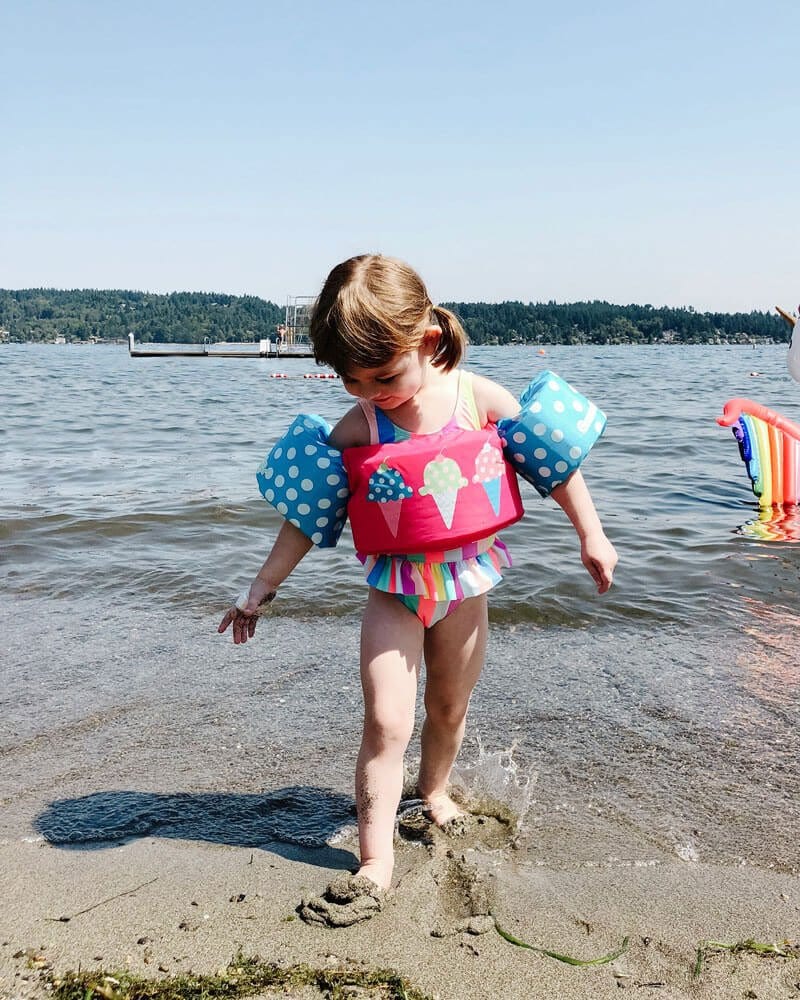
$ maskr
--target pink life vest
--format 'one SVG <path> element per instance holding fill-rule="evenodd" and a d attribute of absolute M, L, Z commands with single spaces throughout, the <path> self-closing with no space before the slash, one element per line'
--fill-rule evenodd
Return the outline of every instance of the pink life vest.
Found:
<path fill-rule="evenodd" d="M 368 554 L 419 553 L 450 550 L 490 535 L 522 518 L 524 511 L 515 472 L 503 457 L 503 445 L 493 424 L 480 429 L 448 428 L 433 434 L 418 435 L 405 440 L 346 449 L 343 453 L 351 494 L 347 508 L 357 551 Z"/>

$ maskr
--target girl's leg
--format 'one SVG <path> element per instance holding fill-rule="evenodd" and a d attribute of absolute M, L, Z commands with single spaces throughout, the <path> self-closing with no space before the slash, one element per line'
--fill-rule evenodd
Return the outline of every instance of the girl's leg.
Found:
<path fill-rule="evenodd" d="M 394 859 L 393 842 L 396 813 L 402 792 L 404 754 L 413 731 L 417 681 L 421 663 L 424 632 L 422 624 L 396 597 L 371 588 L 362 623 L 361 642 L 361 676 L 365 707 L 364 726 L 356 773 L 356 791 L 361 861 L 359 872 L 383 888 L 390 887 Z"/>
<path fill-rule="evenodd" d="M 461 812 L 446 792 L 452 767 L 462 742 L 470 696 L 482 669 L 485 657 L 488 629 L 487 602 L 486 594 L 464 600 L 454 612 L 426 631 L 424 642 L 426 673 L 425 703 L 426 715 L 421 738 L 422 747 L 419 780 L 419 793 L 426 802 L 433 820 L 440 826 Z"/>

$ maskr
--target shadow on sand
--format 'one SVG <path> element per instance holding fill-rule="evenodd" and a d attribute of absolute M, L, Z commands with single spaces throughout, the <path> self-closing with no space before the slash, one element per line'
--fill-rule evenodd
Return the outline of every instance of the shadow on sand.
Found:
<path fill-rule="evenodd" d="M 155 793 L 127 790 L 102 791 L 78 798 L 53 801 L 36 819 L 34 825 L 49 843 L 66 849 L 94 850 L 144 837 L 164 837 L 267 850 L 283 857 L 329 868 L 349 869 L 358 866 L 353 852 L 329 846 L 326 841 L 338 830 L 355 822 L 353 798 L 324 789 L 306 786 L 295 786 L 258 794 L 212 793 Z"/>

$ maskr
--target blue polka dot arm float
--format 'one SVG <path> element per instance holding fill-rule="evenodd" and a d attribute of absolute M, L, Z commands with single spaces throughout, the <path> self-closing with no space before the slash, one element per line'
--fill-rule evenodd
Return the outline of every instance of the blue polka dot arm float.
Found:
<path fill-rule="evenodd" d="M 347 504 L 350 492 L 341 452 L 327 443 L 333 427 L 319 416 L 302 413 L 296 417 L 285 434 L 273 447 L 256 473 L 259 489 L 263 496 L 284 518 L 297 527 L 319 548 L 334 547 L 337 543 L 347 517 Z"/>
<path fill-rule="evenodd" d="M 552 371 L 545 371 L 532 380 L 520 398 L 521 411 L 515 418 L 502 418 L 496 426 L 504 443 L 504 455 L 517 473 L 534 486 L 542 496 L 546 496 L 576 471 L 605 428 L 606 416 L 590 401 Z"/>

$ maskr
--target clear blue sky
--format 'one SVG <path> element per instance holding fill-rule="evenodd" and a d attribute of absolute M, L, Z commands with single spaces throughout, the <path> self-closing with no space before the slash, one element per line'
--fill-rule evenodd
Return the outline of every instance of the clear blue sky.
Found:
<path fill-rule="evenodd" d="M 421 272 L 434 300 L 605 300 L 733 311 L 795 306 L 800 298 L 800 71 L 800 5 L 797 0 L 629 2 L 445 2 L 193 0 L 6 0 L 0 12 L 2 154 L 0 158 L 0 288 L 42 286 L 217 291 L 260 295 L 282 303 L 288 295 L 314 295 L 331 266 L 356 252 L 379 251 L 404 258 Z"/>

